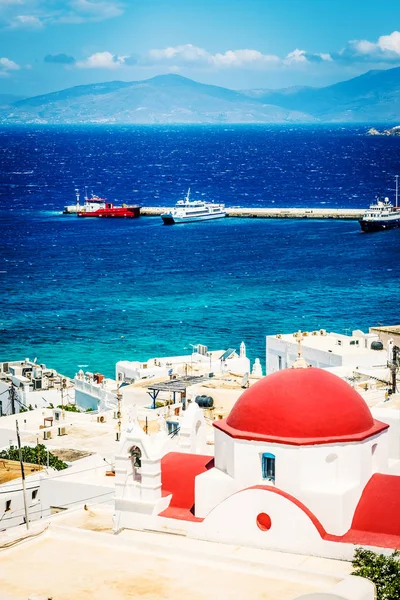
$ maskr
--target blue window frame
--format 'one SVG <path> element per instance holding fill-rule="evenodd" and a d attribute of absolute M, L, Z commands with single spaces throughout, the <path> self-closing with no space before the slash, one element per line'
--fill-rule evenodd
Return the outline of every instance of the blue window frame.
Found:
<path fill-rule="evenodd" d="M 270 481 L 275 482 L 275 455 L 268 453 L 262 453 L 262 475 L 263 479 Z"/>

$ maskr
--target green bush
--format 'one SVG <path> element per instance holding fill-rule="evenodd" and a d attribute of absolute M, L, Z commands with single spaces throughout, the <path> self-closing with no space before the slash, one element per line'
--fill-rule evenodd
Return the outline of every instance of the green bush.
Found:
<path fill-rule="evenodd" d="M 70 412 L 81 412 L 78 407 L 74 404 L 66 404 L 64 405 L 58 405 L 57 408 L 62 409 L 65 411 Z"/>
<path fill-rule="evenodd" d="M 352 563 L 354 568 L 352 575 L 360 576 L 369 579 L 376 585 L 377 593 L 377 600 L 400 600 L 400 551 L 396 550 L 390 555 L 378 554 L 371 551 L 358 548 L 355 552 L 354 558 Z"/>
<path fill-rule="evenodd" d="M 47 465 L 47 450 L 46 446 L 42 444 L 38 444 L 36 447 L 24 446 L 21 449 L 23 462 L 34 464 Z M 6 450 L 0 451 L 0 458 L 10 460 L 19 461 L 19 449 L 15 446 L 10 446 L 10 448 Z M 49 466 L 57 470 L 61 470 L 66 469 L 68 465 L 62 461 L 56 456 L 49 452 Z"/>

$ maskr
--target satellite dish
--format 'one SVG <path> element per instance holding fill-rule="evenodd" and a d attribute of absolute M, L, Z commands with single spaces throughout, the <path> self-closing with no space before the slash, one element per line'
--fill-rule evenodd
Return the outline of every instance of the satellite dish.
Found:
<path fill-rule="evenodd" d="M 249 373 L 245 373 L 242 379 L 241 386 L 243 388 L 248 388 L 249 386 Z"/>

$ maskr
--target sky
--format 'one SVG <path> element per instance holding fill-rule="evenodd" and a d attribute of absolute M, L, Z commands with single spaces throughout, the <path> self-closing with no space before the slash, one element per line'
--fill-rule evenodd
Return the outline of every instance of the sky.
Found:
<path fill-rule="evenodd" d="M 0 0 L 0 93 L 28 97 L 56 91 L 73 86 L 115 80 L 129 81 L 146 79 L 160 74 L 177 73 L 197 81 L 236 89 L 277 88 L 308 85 L 323 86 L 354 77 L 372 69 L 386 69 L 400 65 L 400 0 L 63 0 Z"/>

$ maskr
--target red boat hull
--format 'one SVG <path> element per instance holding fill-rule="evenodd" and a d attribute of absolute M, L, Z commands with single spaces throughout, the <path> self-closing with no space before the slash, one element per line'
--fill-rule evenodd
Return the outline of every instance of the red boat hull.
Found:
<path fill-rule="evenodd" d="M 116 207 L 100 209 L 92 212 L 87 212 L 83 211 L 78 213 L 78 217 L 92 217 L 115 218 L 136 218 L 140 216 L 140 206 L 127 206 L 125 207 Z"/>

